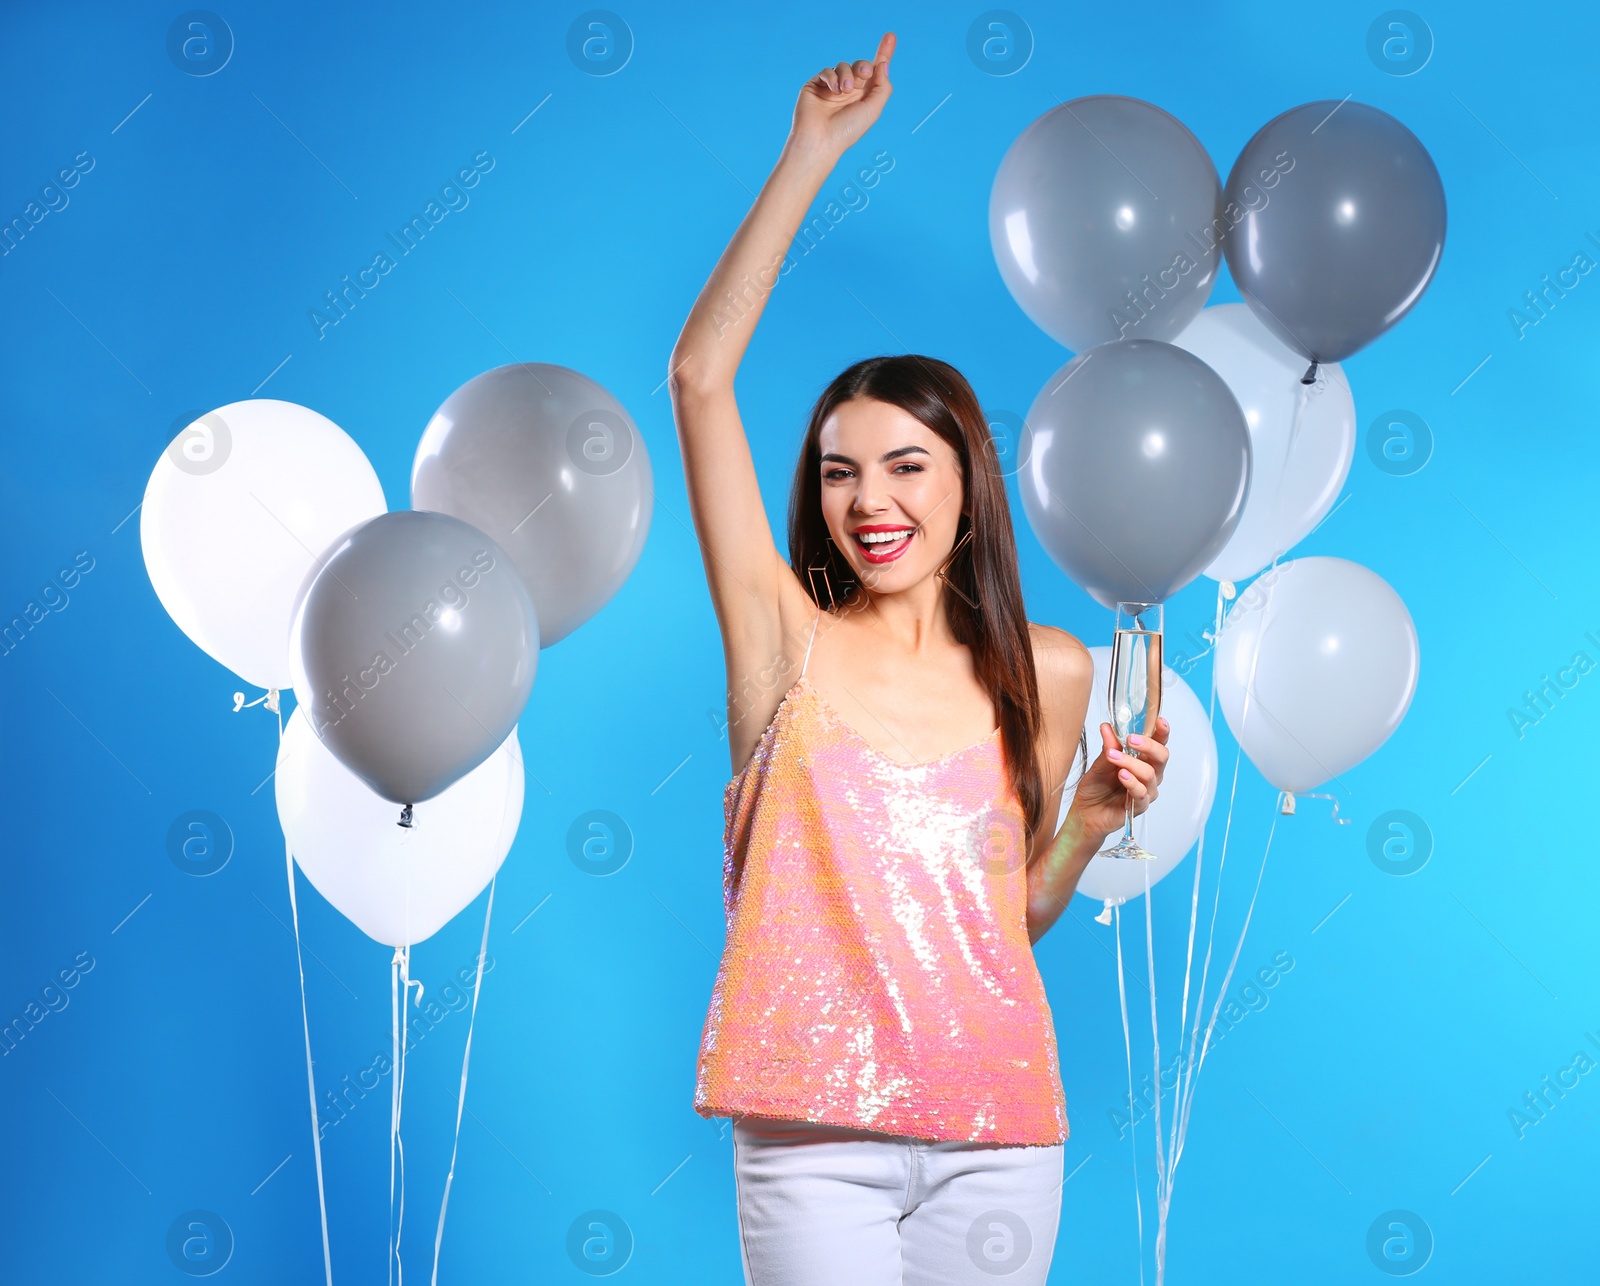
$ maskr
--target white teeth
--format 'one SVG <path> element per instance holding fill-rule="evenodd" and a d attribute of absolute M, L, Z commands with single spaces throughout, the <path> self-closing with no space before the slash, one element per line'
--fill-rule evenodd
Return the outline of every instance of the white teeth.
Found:
<path fill-rule="evenodd" d="M 865 544 L 884 544 L 896 542 L 905 539 L 911 534 L 911 530 L 904 530 L 893 532 L 857 533 L 857 538 Z"/>

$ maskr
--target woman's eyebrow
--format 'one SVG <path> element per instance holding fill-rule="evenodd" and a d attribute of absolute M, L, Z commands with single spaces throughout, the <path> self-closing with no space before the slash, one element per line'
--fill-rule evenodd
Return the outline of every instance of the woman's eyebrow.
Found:
<path fill-rule="evenodd" d="M 890 451 L 881 456 L 879 462 L 885 463 L 898 458 L 915 453 L 931 455 L 926 449 L 918 445 L 908 445 Z M 856 466 L 858 462 L 851 457 L 835 452 L 822 453 L 821 462 L 835 462 L 852 466 Z"/>

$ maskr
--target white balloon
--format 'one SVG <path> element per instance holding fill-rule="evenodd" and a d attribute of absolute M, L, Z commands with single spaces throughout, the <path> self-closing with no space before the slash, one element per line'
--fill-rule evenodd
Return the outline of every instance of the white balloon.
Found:
<path fill-rule="evenodd" d="M 1171 342 L 1203 360 L 1225 381 L 1241 407 L 1250 432 L 1252 465 L 1250 487 L 1236 531 L 1203 573 L 1215 580 L 1241 580 L 1261 570 L 1307 535 L 1331 509 L 1349 473 L 1356 441 L 1355 411 L 1349 384 L 1338 364 L 1321 365 L 1317 382 L 1308 387 L 1299 383 L 1308 363 L 1269 332 L 1247 305 L 1240 303 L 1207 307 Z"/>
<path fill-rule="evenodd" d="M 1147 875 L 1151 887 L 1181 862 L 1194 846 L 1204 828 L 1214 798 L 1218 776 L 1217 747 L 1204 705 L 1181 677 L 1164 666 L 1161 712 L 1170 722 L 1168 745 L 1172 755 L 1155 802 L 1135 820 L 1135 834 L 1142 846 L 1155 855 L 1152 860 L 1130 860 L 1104 856 L 1104 851 L 1114 847 L 1121 837 L 1120 828 L 1107 837 L 1101 853 L 1091 859 L 1075 890 L 1089 898 L 1118 904 L 1143 894 Z M 1098 725 L 1109 720 L 1107 701 L 1111 647 L 1097 646 L 1089 649 L 1096 670 L 1084 728 L 1093 761 L 1103 743 Z M 1057 828 L 1063 823 L 1071 801 L 1071 794 L 1064 792 Z"/>
<path fill-rule="evenodd" d="M 1420 661 L 1416 629 L 1402 599 L 1382 578 L 1359 564 L 1333 557 L 1308 557 L 1282 563 L 1253 582 L 1238 598 L 1226 616 L 1214 655 L 1218 698 L 1228 724 L 1248 757 L 1271 783 L 1282 791 L 1305 792 L 1343 773 L 1375 751 L 1399 725 L 1415 692 Z"/>
<path fill-rule="evenodd" d="M 251 399 L 221 406 L 187 426 L 163 452 L 150 475 L 141 511 L 140 532 L 146 568 L 158 597 L 175 622 L 199 647 L 255 687 L 290 687 L 288 632 L 298 591 L 321 556 L 346 530 L 387 511 L 382 486 L 360 447 L 332 421 L 298 404 L 271 399 Z"/>
<path fill-rule="evenodd" d="M 412 828 L 398 826 L 396 805 L 378 796 L 327 749 L 315 734 L 301 706 L 287 722 L 278 756 L 275 783 L 278 814 L 294 858 L 317 891 L 369 936 L 392 947 L 417 943 L 430 937 L 478 896 L 501 866 L 519 827 L 524 797 L 524 771 L 516 729 L 489 758 L 438 795 L 416 806 Z"/>

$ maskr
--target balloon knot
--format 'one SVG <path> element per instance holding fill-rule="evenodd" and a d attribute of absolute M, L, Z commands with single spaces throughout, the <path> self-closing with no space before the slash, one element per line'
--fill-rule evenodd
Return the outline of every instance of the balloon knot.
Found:
<path fill-rule="evenodd" d="M 1296 802 L 1294 794 L 1288 791 L 1281 791 L 1278 810 L 1280 815 L 1289 816 L 1295 815 L 1296 809 Z"/>
<path fill-rule="evenodd" d="M 279 690 L 275 688 L 269 688 L 262 696 L 253 701 L 245 703 L 243 692 L 234 692 L 233 697 L 233 712 L 237 712 L 263 704 L 267 710 L 277 714 L 279 707 Z"/>
<path fill-rule="evenodd" d="M 1219 586 L 1221 595 L 1224 599 L 1230 601 L 1236 596 L 1237 590 L 1233 581 L 1229 580 L 1221 581 Z"/>
<path fill-rule="evenodd" d="M 1304 385 L 1313 385 L 1316 381 L 1319 368 L 1319 362 L 1313 359 L 1310 365 L 1300 381 Z"/>
<path fill-rule="evenodd" d="M 409 829 L 413 827 L 413 805 L 409 803 L 404 804 L 397 824 L 401 827 Z"/>

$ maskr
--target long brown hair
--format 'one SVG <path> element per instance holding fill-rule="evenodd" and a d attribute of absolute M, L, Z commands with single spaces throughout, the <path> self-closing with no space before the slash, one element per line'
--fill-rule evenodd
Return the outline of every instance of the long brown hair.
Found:
<path fill-rule="evenodd" d="M 960 593 L 944 593 L 947 620 L 954 638 L 972 649 L 977 677 L 992 699 L 998 717 L 1007 768 L 1024 814 L 1026 849 L 1041 826 L 1044 796 L 1036 739 L 1041 719 L 1035 664 L 1020 585 L 1014 531 L 1001 470 L 987 418 L 967 380 L 951 365 L 927 356 L 903 355 L 868 358 L 849 367 L 830 383 L 813 407 L 794 475 L 788 515 L 789 562 L 792 569 L 821 609 L 833 606 L 862 591 L 852 570 L 830 541 L 821 506 L 819 430 L 838 404 L 858 398 L 882 401 L 909 413 L 953 448 L 958 458 L 966 498 L 955 541 L 972 536 L 944 572 Z"/>

